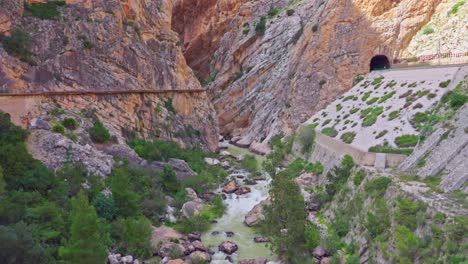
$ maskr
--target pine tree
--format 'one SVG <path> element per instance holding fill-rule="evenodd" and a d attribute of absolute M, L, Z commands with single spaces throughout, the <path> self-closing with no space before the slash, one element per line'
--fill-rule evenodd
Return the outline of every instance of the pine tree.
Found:
<path fill-rule="evenodd" d="M 140 214 L 139 200 L 139 196 L 134 191 L 133 186 L 125 170 L 121 168 L 115 170 L 111 177 L 111 181 L 110 183 L 118 215 L 127 217 L 130 216 L 135 216 Z"/>
<path fill-rule="evenodd" d="M 70 237 L 67 243 L 59 249 L 59 255 L 66 263 L 75 264 L 106 263 L 107 253 L 106 245 L 109 243 L 109 236 L 103 230 L 99 221 L 94 207 L 89 205 L 87 196 L 85 195 L 84 191 L 80 191 L 75 199 L 73 199 L 71 203 L 72 207 L 70 218 Z"/>
<path fill-rule="evenodd" d="M 305 232 L 306 230 L 306 213 L 304 205 L 304 200 L 298 186 L 288 175 L 288 170 L 285 170 L 274 177 L 271 193 L 272 199 L 272 204 L 266 210 L 266 219 L 262 228 L 265 233 L 272 238 L 272 247 L 278 254 L 286 257 L 289 261 L 296 262 L 304 258 L 307 253 Z"/>

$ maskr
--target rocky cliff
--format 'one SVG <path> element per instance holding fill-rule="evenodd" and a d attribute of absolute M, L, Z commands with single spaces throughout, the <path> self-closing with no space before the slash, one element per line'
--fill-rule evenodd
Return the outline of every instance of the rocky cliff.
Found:
<path fill-rule="evenodd" d="M 49 5 L 42 4 L 43 9 L 37 10 L 37 4 L 45 1 L 25 1 L 8 0 L 0 2 L 0 32 L 4 39 L 22 37 L 24 50 L 10 50 L 0 46 L 0 91 L 4 93 L 22 93 L 60 91 L 93 91 L 180 90 L 198 90 L 203 89 L 186 62 L 180 48 L 178 34 L 171 30 L 172 8 L 172 1 L 159 0 L 155 1 L 127 0 L 116 1 L 67 0 L 65 4 Z M 68 97 L 62 102 L 64 108 L 83 109 L 94 107 L 105 122 L 115 126 L 118 132 L 133 130 L 144 136 L 149 136 L 147 132 L 155 127 L 159 130 L 165 129 L 160 122 L 155 122 L 154 114 L 157 104 L 172 100 L 180 123 L 191 126 L 202 133 L 202 143 L 215 150 L 218 137 L 217 124 L 213 108 L 204 92 L 195 95 L 174 93 L 160 95 L 145 95 L 81 97 Z M 176 132 L 176 124 L 169 119 L 163 124 Z M 163 138 L 179 138 L 173 133 Z"/>
<path fill-rule="evenodd" d="M 353 79 L 356 75 L 368 72 L 370 59 L 377 54 L 384 54 L 390 59 L 397 57 L 423 25 L 429 21 L 440 0 L 421 1 L 409 0 L 395 0 L 391 1 L 369 0 L 288 1 L 284 0 L 238 1 L 211 1 L 202 5 L 199 1 L 181 1 L 175 6 L 186 24 L 174 23 L 175 30 L 183 36 L 184 52 L 202 73 L 209 66 L 209 74 L 199 76 L 206 78 L 217 112 L 221 133 L 232 136 L 241 136 L 237 144 L 246 146 L 254 142 L 261 142 L 280 132 L 289 133 L 300 123 L 352 86 Z M 197 14 L 197 10 L 205 14 L 199 19 L 188 14 Z M 213 30 L 219 23 L 225 31 Z M 181 9 L 190 7 L 191 11 Z M 180 17 L 174 16 L 173 21 Z"/>

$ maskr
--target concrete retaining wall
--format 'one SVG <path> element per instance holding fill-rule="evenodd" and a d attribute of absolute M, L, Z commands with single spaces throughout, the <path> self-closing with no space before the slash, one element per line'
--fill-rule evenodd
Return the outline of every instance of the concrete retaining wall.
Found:
<path fill-rule="evenodd" d="M 293 148 L 295 154 L 300 157 L 314 162 L 318 161 L 322 163 L 327 170 L 339 164 L 342 156 L 347 155 L 351 156 L 357 164 L 364 166 L 375 166 L 377 153 L 363 151 L 336 139 L 325 135 L 317 131 L 316 130 L 316 135 L 314 148 L 311 154 L 307 157 L 299 152 L 300 147 L 295 141 L 295 145 Z M 395 167 L 402 163 L 408 156 L 397 154 L 383 154 L 385 157 L 385 163 L 386 167 Z"/>

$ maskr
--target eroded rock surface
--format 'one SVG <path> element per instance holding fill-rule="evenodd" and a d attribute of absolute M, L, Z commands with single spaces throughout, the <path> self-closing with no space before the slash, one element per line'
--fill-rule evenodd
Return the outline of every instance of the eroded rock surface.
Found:
<path fill-rule="evenodd" d="M 290 133 L 310 116 L 330 102 L 339 94 L 351 88 L 355 75 L 368 72 L 371 58 L 378 54 L 386 55 L 391 60 L 399 55 L 400 51 L 407 46 L 413 35 L 430 20 L 435 9 L 441 0 L 420 1 L 416 0 L 387 1 L 381 0 L 358 0 L 296 1 L 288 6 L 289 1 L 282 0 L 238 1 L 232 5 L 232 1 L 222 0 L 202 4 L 198 1 L 179 1 L 178 14 L 190 14 L 206 8 L 209 18 L 196 19 L 197 17 L 184 16 L 184 25 L 177 25 L 176 31 L 182 34 L 186 56 L 200 55 L 190 60 L 196 65 L 210 65 L 208 84 L 215 105 L 222 134 L 239 137 L 234 141 L 237 145 L 248 146 L 254 142 L 265 142 L 280 131 Z M 266 16 L 266 29 L 264 34 L 254 28 L 262 16 Z M 227 30 L 219 32 L 212 29 L 218 21 L 230 21 L 229 27 L 219 27 Z M 277 8 L 280 14 L 267 17 L 268 12 L 273 8 Z M 223 12 L 213 13 L 208 11 L 221 6 Z M 291 8 L 296 12 L 289 16 L 285 12 Z M 219 42 L 219 47 L 213 52 L 213 46 Z M 212 38 L 216 40 L 213 45 L 209 44 Z M 207 66 L 196 66 L 201 69 Z"/>

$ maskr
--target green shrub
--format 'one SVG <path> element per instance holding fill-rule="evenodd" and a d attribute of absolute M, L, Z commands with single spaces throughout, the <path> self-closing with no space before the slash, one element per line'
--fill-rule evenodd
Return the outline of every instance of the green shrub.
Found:
<path fill-rule="evenodd" d="M 412 147 L 416 146 L 419 140 L 419 136 L 415 135 L 402 135 L 404 136 L 400 136 L 395 139 L 395 144 L 399 147 L 404 148 L 408 147 Z"/>
<path fill-rule="evenodd" d="M 384 136 L 388 133 L 388 130 L 384 130 L 380 132 L 376 135 L 376 139 L 378 139 Z"/>
<path fill-rule="evenodd" d="M 367 102 L 368 105 L 370 105 L 376 102 L 378 102 L 376 101 L 380 99 L 377 97 L 375 97 L 373 98 L 368 101 Z"/>
<path fill-rule="evenodd" d="M 449 96 L 449 104 L 451 108 L 457 109 L 464 105 L 468 100 L 468 96 L 466 95 L 461 94 L 457 93 L 451 93 Z"/>
<path fill-rule="evenodd" d="M 308 163 L 304 166 L 304 170 L 309 173 L 320 174 L 322 174 L 324 169 L 323 165 L 319 162 L 315 163 Z"/>
<path fill-rule="evenodd" d="M 394 111 L 392 111 L 389 115 L 389 116 L 388 120 L 390 121 L 395 119 L 399 117 L 400 113 L 400 111 L 398 110 Z"/>
<path fill-rule="evenodd" d="M 255 26 L 255 30 L 258 36 L 259 35 L 263 35 L 265 33 L 266 29 L 266 18 L 264 15 L 263 18 L 262 16 L 260 20 Z"/>
<path fill-rule="evenodd" d="M 96 118 L 92 127 L 88 131 L 91 138 L 94 142 L 101 143 L 107 142 L 110 138 L 111 136 L 109 131 L 104 126 L 100 121 L 100 120 Z"/>
<path fill-rule="evenodd" d="M 354 108 L 350 110 L 350 114 L 353 114 L 359 111 L 359 108 Z"/>
<path fill-rule="evenodd" d="M 370 97 L 371 93 L 372 92 L 366 92 L 363 96 L 361 100 L 364 101 L 365 101 Z"/>
<path fill-rule="evenodd" d="M 363 80 L 366 78 L 362 75 L 358 75 L 354 78 L 353 85 L 354 86 L 358 84 Z"/>
<path fill-rule="evenodd" d="M 444 88 L 448 87 L 448 86 L 451 82 L 451 80 L 447 80 L 442 82 L 438 85 L 442 88 Z"/>
<path fill-rule="evenodd" d="M 371 196 L 376 197 L 383 196 L 385 193 L 388 187 L 392 181 L 389 177 L 380 176 L 376 178 L 365 183 L 365 189 Z"/>
<path fill-rule="evenodd" d="M 88 39 L 89 38 L 83 35 L 79 35 L 81 36 L 78 36 L 78 40 L 79 38 L 82 42 L 82 48 L 86 50 L 89 49 L 93 49 L 95 47 L 94 43 L 93 43 Z"/>
<path fill-rule="evenodd" d="M 419 238 L 412 233 L 407 227 L 403 226 L 396 226 L 395 231 L 395 245 L 397 253 L 398 259 L 401 260 L 397 263 L 413 263 L 415 257 L 418 251 L 420 242 Z"/>
<path fill-rule="evenodd" d="M 427 25 L 423 28 L 422 34 L 424 35 L 428 35 L 434 33 L 434 29 L 431 27 Z"/>
<path fill-rule="evenodd" d="M 336 137 L 338 133 L 333 127 L 329 127 L 322 129 L 321 133 L 322 132 L 325 136 L 326 135 L 330 137 Z"/>
<path fill-rule="evenodd" d="M 39 4 L 27 5 L 26 8 L 27 14 L 29 13 L 30 15 L 41 18 L 42 19 L 53 19 L 59 16 L 61 14 L 60 13 L 57 9 L 58 7 L 67 5 L 65 1 L 48 1 L 47 3 Z"/>
<path fill-rule="evenodd" d="M 313 148 L 315 141 L 315 129 L 309 126 L 302 126 L 298 131 L 296 138 L 301 145 L 301 150 L 302 154 L 310 154 L 313 149 Z"/>
<path fill-rule="evenodd" d="M 343 108 L 341 104 L 337 104 L 339 105 L 336 105 L 336 111 L 338 112 Z"/>
<path fill-rule="evenodd" d="M 286 13 L 287 13 L 288 16 L 292 16 L 293 15 L 295 11 L 292 9 L 288 9 Z"/>
<path fill-rule="evenodd" d="M 347 132 L 343 134 L 342 134 L 341 138 L 345 143 L 350 144 L 353 142 L 356 135 L 356 133 L 354 132 Z"/>
<path fill-rule="evenodd" d="M 258 170 L 258 164 L 256 159 L 254 155 L 246 155 L 242 161 L 241 163 L 243 168 L 247 171 L 251 173 L 251 174 L 255 174 Z"/>
<path fill-rule="evenodd" d="M 339 211 L 335 213 L 335 218 L 331 224 L 330 227 L 339 237 L 344 237 L 349 232 L 350 228 L 350 219 L 344 214 L 340 211 Z"/>
<path fill-rule="evenodd" d="M 279 14 L 280 10 L 276 8 L 271 8 L 268 13 L 269 18 L 270 17 L 273 17 Z"/>
<path fill-rule="evenodd" d="M 414 202 L 408 199 L 398 196 L 396 200 L 397 200 L 397 208 L 394 214 L 395 220 L 398 224 L 406 227 L 413 231 L 417 228 L 418 211 L 426 211 L 425 205 L 420 201 Z"/>
<path fill-rule="evenodd" d="M 376 85 L 382 84 L 380 83 L 384 80 L 384 76 L 380 76 L 375 78 L 374 79 L 371 84 L 375 86 Z"/>
<path fill-rule="evenodd" d="M 78 128 L 78 125 L 75 119 L 73 118 L 67 118 L 69 117 L 65 118 L 62 122 L 62 125 L 66 128 L 70 130 L 74 130 Z"/>
<path fill-rule="evenodd" d="M 362 126 L 366 127 L 371 126 L 376 123 L 378 116 L 380 116 L 383 112 L 383 107 L 377 107 L 375 108 L 370 108 L 363 110 L 362 114 L 361 112 L 361 118 L 364 114 L 364 119 L 362 125 Z M 367 110 L 371 109 L 371 111 L 370 112 Z"/>
<path fill-rule="evenodd" d="M 6 51 L 11 55 L 17 57 L 21 60 L 25 62 L 31 62 L 31 56 L 34 54 L 30 51 L 31 47 L 31 38 L 28 32 L 20 28 L 16 28 L 11 31 L 10 36 L 3 38 L 3 46 Z"/>
<path fill-rule="evenodd" d="M 177 112 L 173 105 L 173 99 L 171 98 L 167 98 L 167 99 L 163 101 L 163 105 L 166 109 L 168 111 L 171 113 L 176 114 Z"/>
<path fill-rule="evenodd" d="M 94 199 L 92 204 L 93 204 L 99 217 L 103 218 L 109 221 L 113 220 L 115 218 L 117 211 L 114 200 L 112 196 L 113 195 L 106 196 L 101 193 L 99 193 Z"/>
<path fill-rule="evenodd" d="M 374 240 L 378 236 L 384 233 L 389 231 L 390 227 L 390 216 L 388 207 L 383 197 L 376 198 L 374 212 L 368 211 L 365 226 L 370 235 Z"/>
<path fill-rule="evenodd" d="M 381 97 L 378 102 L 379 104 L 382 103 L 383 103 L 394 96 L 396 92 L 397 91 L 393 91 Z"/>
<path fill-rule="evenodd" d="M 363 170 L 358 170 L 360 171 L 356 172 L 353 178 L 353 182 L 355 186 L 359 186 L 364 179 L 365 175 L 365 171 Z"/>
<path fill-rule="evenodd" d="M 457 13 L 458 13 L 459 9 L 465 4 L 466 0 L 462 0 L 458 1 L 448 12 L 448 15 L 453 15 Z"/>
<path fill-rule="evenodd" d="M 435 223 L 439 223 L 440 224 L 444 223 L 446 219 L 446 215 L 444 213 L 438 212 L 434 215 L 434 217 L 433 218 Z"/>
<path fill-rule="evenodd" d="M 54 125 L 51 129 L 52 132 L 56 133 L 63 134 L 65 133 L 65 129 L 62 125 L 58 124 L 56 125 Z"/>
<path fill-rule="evenodd" d="M 369 152 L 378 153 L 397 154 L 408 155 L 412 154 L 413 150 L 414 149 L 405 149 L 393 148 L 387 145 L 389 143 L 382 145 L 377 145 L 369 148 Z"/>
<path fill-rule="evenodd" d="M 117 246 L 117 250 L 122 253 L 127 255 L 131 255 L 137 258 L 146 258 L 151 256 L 151 252 L 152 248 L 151 243 L 152 228 L 151 223 L 148 219 L 143 216 L 140 216 L 136 218 L 131 217 L 129 218 L 121 218 L 117 219 L 114 223 L 114 232 L 116 235 L 115 241 Z"/>
<path fill-rule="evenodd" d="M 306 226 L 305 235 L 307 248 L 310 250 L 314 250 L 320 243 L 320 232 L 319 228 L 315 225 L 311 223 Z"/>
<path fill-rule="evenodd" d="M 325 126 L 329 124 L 332 120 L 333 119 L 328 119 L 324 121 L 322 125 L 323 126 Z"/>

